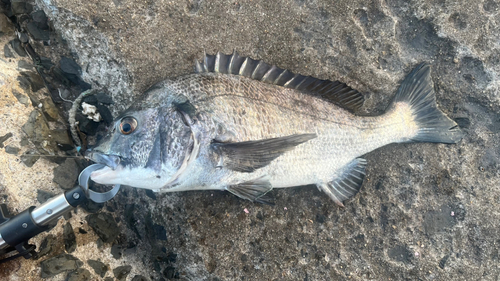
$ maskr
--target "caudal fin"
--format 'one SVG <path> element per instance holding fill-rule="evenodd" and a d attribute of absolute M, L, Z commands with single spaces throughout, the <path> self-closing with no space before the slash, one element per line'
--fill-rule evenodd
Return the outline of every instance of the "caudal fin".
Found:
<path fill-rule="evenodd" d="M 433 83 L 430 76 L 431 69 L 428 64 L 422 63 L 409 74 L 405 79 L 398 90 L 392 104 L 403 102 L 409 104 L 411 109 L 414 120 L 418 126 L 418 133 L 409 139 L 414 141 L 444 143 L 456 143 L 461 140 L 464 134 L 457 124 L 438 109 L 436 102 L 435 93 L 433 87 Z"/>

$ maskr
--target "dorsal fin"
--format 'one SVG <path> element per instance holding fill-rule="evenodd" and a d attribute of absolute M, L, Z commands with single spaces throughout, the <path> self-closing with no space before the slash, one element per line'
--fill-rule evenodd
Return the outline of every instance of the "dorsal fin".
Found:
<path fill-rule="evenodd" d="M 215 55 L 209 55 L 205 54 L 202 62 L 195 60 L 195 71 L 198 73 L 211 72 L 244 76 L 252 79 L 305 92 L 335 103 L 347 109 L 354 111 L 360 108 L 364 101 L 363 95 L 345 84 L 338 81 L 323 80 L 294 73 L 268 64 L 259 60 L 254 60 L 248 57 L 240 57 L 236 51 L 230 55 L 226 55 L 219 52 Z"/>

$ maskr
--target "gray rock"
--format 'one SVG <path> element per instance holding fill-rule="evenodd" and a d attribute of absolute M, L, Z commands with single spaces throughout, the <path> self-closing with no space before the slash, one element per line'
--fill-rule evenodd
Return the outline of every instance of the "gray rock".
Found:
<path fill-rule="evenodd" d="M 19 148 L 14 146 L 8 145 L 5 148 L 5 152 L 9 154 L 18 155 L 18 154 L 20 150 Z"/>
<path fill-rule="evenodd" d="M 91 273 L 86 269 L 84 268 L 79 268 L 75 271 L 69 272 L 65 280 L 66 281 L 82 281 L 93 280 Z"/>
<path fill-rule="evenodd" d="M 2 136 L 0 136 L 0 148 L 3 148 L 4 146 L 4 144 L 3 143 L 13 136 L 13 134 L 9 132 L 9 133 L 6 134 Z"/>
<path fill-rule="evenodd" d="M 10 51 L 9 44 L 5 44 L 4 47 L 4 54 L 5 58 L 13 58 L 15 57 L 11 50 Z"/>
<path fill-rule="evenodd" d="M 40 157 L 37 155 L 39 154 L 37 150 L 28 150 L 20 157 L 21 161 L 28 167 L 32 167 Z"/>
<path fill-rule="evenodd" d="M 113 217 L 109 214 L 105 213 L 99 213 L 97 214 L 91 214 L 86 217 L 86 219 L 89 225 L 104 243 L 110 243 L 114 241 L 118 236 L 120 232 L 120 229 L 117 224 Z"/>
<path fill-rule="evenodd" d="M 43 239 L 41 243 L 36 257 L 39 259 L 40 258 L 51 253 L 53 249 L 57 247 L 58 246 L 57 244 L 58 242 L 55 236 L 51 234 L 49 234 Z"/>
<path fill-rule="evenodd" d="M 68 254 L 62 254 L 40 262 L 41 270 L 41 278 L 47 278 L 52 277 L 59 274 L 63 272 L 75 270 L 82 266 L 84 264 L 80 260 L 73 256 Z"/>
<path fill-rule="evenodd" d="M 133 281 L 148 281 L 149 279 L 141 275 L 136 275 L 130 280 Z"/>
<path fill-rule="evenodd" d="M 35 40 L 41 40 L 46 41 L 50 39 L 49 32 L 38 27 L 37 23 L 36 23 L 32 21 L 27 24 L 27 29 L 28 31 Z"/>
<path fill-rule="evenodd" d="M 29 13 L 31 9 L 30 8 L 31 5 L 25 2 L 27 2 L 28 1 L 20 0 L 12 0 L 11 3 L 11 10 L 14 15 Z"/>
<path fill-rule="evenodd" d="M 72 227 L 70 223 L 69 222 L 64 225 L 63 232 L 63 239 L 65 247 L 65 249 L 67 253 L 71 253 L 75 251 L 77 246 L 76 240 L 76 236 Z"/>
<path fill-rule="evenodd" d="M 118 244 L 114 244 L 111 248 L 111 253 L 113 257 L 113 258 L 118 259 L 120 259 L 122 256 L 122 249 L 120 245 Z"/>
<path fill-rule="evenodd" d="M 66 190 L 71 189 L 75 186 L 80 170 L 75 160 L 71 158 L 67 158 L 62 165 L 59 166 L 54 169 L 54 176 L 53 181 L 58 184 L 61 188 Z"/>
<path fill-rule="evenodd" d="M 31 103 L 29 97 L 25 95 L 20 93 L 13 89 L 12 92 L 12 93 L 20 103 L 26 106 L 29 106 Z"/>
<path fill-rule="evenodd" d="M 102 277 L 104 277 L 109 268 L 108 267 L 107 265 L 99 261 L 95 260 L 89 260 L 86 262 L 90 265 L 89 266 L 93 268 L 96 274 Z"/>
<path fill-rule="evenodd" d="M 115 280 L 111 277 L 107 277 L 103 280 L 106 281 L 113 281 Z"/>
<path fill-rule="evenodd" d="M 21 41 L 17 38 L 9 42 L 12 48 L 18 55 L 22 57 L 26 57 L 27 55 L 26 51 L 24 49 L 21 45 Z M 4 49 L 5 51 L 5 48 Z"/>
<path fill-rule="evenodd" d="M 0 14 L 0 34 L 2 34 L 8 36 L 12 35 L 14 32 L 14 27 L 12 23 L 5 14 L 1 13 Z"/>
<path fill-rule="evenodd" d="M 34 93 L 41 89 L 45 87 L 44 81 L 42 79 L 37 73 L 30 71 L 26 71 L 19 73 L 22 75 L 17 77 L 20 84 L 20 87 L 27 91 L 30 89 Z"/>
<path fill-rule="evenodd" d="M 34 66 L 30 63 L 24 60 L 19 60 L 18 63 L 18 68 L 27 69 L 32 69 L 33 67 Z"/>
<path fill-rule="evenodd" d="M 37 192 L 37 201 L 41 204 L 45 203 L 48 200 L 56 195 L 56 194 L 42 190 L 38 189 Z"/>
<path fill-rule="evenodd" d="M 116 279 L 117 279 L 120 281 L 125 280 L 132 268 L 131 266 L 127 265 L 123 266 L 120 266 L 114 269 L 113 268 L 113 273 Z"/>
<path fill-rule="evenodd" d="M 31 15 L 32 20 L 33 20 L 41 30 L 49 30 L 48 19 L 46 15 L 43 10 L 39 10 L 34 12 Z"/>

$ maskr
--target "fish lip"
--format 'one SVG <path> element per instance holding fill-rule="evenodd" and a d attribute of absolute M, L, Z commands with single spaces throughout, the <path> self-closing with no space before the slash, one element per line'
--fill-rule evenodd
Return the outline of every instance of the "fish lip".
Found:
<path fill-rule="evenodd" d="M 89 149 L 85 152 L 84 157 L 96 163 L 105 165 L 113 170 L 114 170 L 120 165 L 121 161 L 121 157 L 117 155 L 107 154 L 97 151 L 93 151 Z"/>

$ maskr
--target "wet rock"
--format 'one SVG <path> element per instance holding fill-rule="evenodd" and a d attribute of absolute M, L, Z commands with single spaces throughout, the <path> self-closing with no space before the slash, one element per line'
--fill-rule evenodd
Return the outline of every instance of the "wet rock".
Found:
<path fill-rule="evenodd" d="M 93 268 L 96 274 L 102 277 L 104 277 L 109 268 L 108 267 L 107 265 L 99 261 L 95 260 L 89 260 L 86 262 L 90 265 L 89 266 Z"/>
<path fill-rule="evenodd" d="M 28 150 L 30 151 L 26 151 L 20 158 L 23 163 L 28 167 L 32 167 L 40 157 L 39 155 L 38 157 L 38 151 L 34 150 Z"/>
<path fill-rule="evenodd" d="M 34 66 L 30 63 L 24 60 L 19 60 L 18 63 L 18 68 L 27 69 L 32 69 L 33 67 Z"/>
<path fill-rule="evenodd" d="M 132 279 L 131 281 L 147 281 L 150 280 L 145 277 L 141 275 L 135 275 Z"/>
<path fill-rule="evenodd" d="M 12 93 L 20 103 L 26 106 L 29 106 L 31 103 L 29 97 L 25 95 L 20 93 L 13 89 L 12 92 Z"/>
<path fill-rule="evenodd" d="M 66 190 L 71 189 L 75 186 L 80 170 L 80 169 L 75 160 L 71 158 L 67 158 L 62 165 L 60 165 L 54 169 L 54 176 L 53 181 L 58 184 L 61 188 Z"/>
<path fill-rule="evenodd" d="M 111 253 L 113 257 L 113 258 L 118 259 L 120 259 L 122 255 L 122 249 L 120 245 L 118 244 L 114 244 L 111 248 Z"/>
<path fill-rule="evenodd" d="M 50 39 L 49 32 L 46 30 L 44 30 L 40 29 L 36 23 L 32 21 L 27 24 L 27 29 L 28 31 L 35 40 L 41 40 L 46 41 Z"/>
<path fill-rule="evenodd" d="M 0 148 L 3 148 L 4 146 L 3 142 L 4 143 L 7 140 L 13 136 L 13 134 L 9 132 L 10 133 L 5 134 L 4 136 L 0 136 Z"/>
<path fill-rule="evenodd" d="M 63 272 L 67 271 L 76 270 L 84 264 L 80 260 L 73 256 L 68 254 L 62 254 L 46 260 L 45 260 L 40 263 L 41 269 L 41 278 L 47 278 L 52 277 Z"/>
<path fill-rule="evenodd" d="M 26 57 L 27 55 L 26 51 L 24 49 L 21 45 L 21 41 L 20 40 L 16 38 L 9 42 L 12 48 L 18 55 L 22 57 Z"/>
<path fill-rule="evenodd" d="M 10 51 L 9 44 L 5 44 L 4 47 L 4 56 L 7 58 L 13 58 L 15 57 L 11 50 Z"/>
<path fill-rule="evenodd" d="M 51 198 L 55 196 L 56 194 L 42 190 L 38 189 L 37 192 L 37 201 L 42 204 L 49 200 Z"/>
<path fill-rule="evenodd" d="M 43 239 L 40 245 L 39 249 L 37 253 L 37 258 L 40 258 L 46 255 L 51 253 L 53 249 L 57 247 L 57 244 L 58 242 L 55 236 L 51 234 L 49 234 Z"/>
<path fill-rule="evenodd" d="M 75 251 L 77 246 L 75 233 L 74 232 L 72 227 L 70 223 L 68 223 L 70 222 L 66 223 L 63 229 L 63 238 L 66 252 L 69 253 L 71 253 Z"/>
<path fill-rule="evenodd" d="M 34 12 L 30 15 L 34 23 L 35 22 L 39 29 L 44 30 L 49 30 L 48 19 L 46 15 L 43 10 L 39 10 Z"/>
<path fill-rule="evenodd" d="M 31 4 L 26 3 L 26 1 L 22 0 L 12 0 L 11 3 L 11 12 L 15 15 L 24 14 L 29 13 L 32 9 Z"/>
<path fill-rule="evenodd" d="M 66 277 L 65 281 L 85 281 L 89 280 L 89 281 L 93 279 L 91 274 L 87 269 L 83 268 L 80 268 L 75 271 L 68 273 L 67 277 Z"/>
<path fill-rule="evenodd" d="M 5 152 L 9 154 L 18 155 L 18 154 L 20 150 L 19 148 L 14 146 L 8 145 L 5 148 Z"/>
<path fill-rule="evenodd" d="M 115 277 L 116 278 L 120 281 L 125 280 L 132 268 L 131 266 L 127 265 L 123 266 L 120 266 L 112 270 Z"/>
<path fill-rule="evenodd" d="M 20 84 L 20 87 L 27 91 L 28 91 L 29 88 L 34 93 L 41 89 L 45 87 L 45 85 L 43 80 L 37 73 L 30 71 L 26 71 L 24 72 L 20 72 L 21 76 L 18 76 L 18 80 Z"/>
<path fill-rule="evenodd" d="M 120 229 L 117 224 L 113 217 L 109 214 L 105 213 L 99 213 L 97 214 L 92 214 L 87 216 L 86 219 L 89 225 L 104 243 L 110 243 L 114 241 L 118 236 L 120 232 Z"/>
<path fill-rule="evenodd" d="M 14 34 L 14 29 L 13 25 L 5 14 L 1 13 L 0 14 L 0 35 L 5 35 L 9 36 L 13 34 Z"/>

